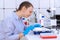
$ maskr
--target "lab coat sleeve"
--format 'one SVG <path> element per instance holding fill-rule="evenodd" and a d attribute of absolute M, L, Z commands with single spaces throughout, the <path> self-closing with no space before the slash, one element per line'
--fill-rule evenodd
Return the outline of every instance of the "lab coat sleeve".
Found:
<path fill-rule="evenodd" d="M 1 25 L 2 25 L 0 31 L 1 29 L 0 34 L 1 34 L 0 39 L 3 40 L 18 40 L 19 38 L 19 34 L 14 34 L 14 27 L 11 21 L 7 20 L 5 21 L 3 21 Z"/>
<path fill-rule="evenodd" d="M 4 39 L 7 40 L 19 40 L 19 35 L 17 34 L 15 35 L 8 36 Z"/>

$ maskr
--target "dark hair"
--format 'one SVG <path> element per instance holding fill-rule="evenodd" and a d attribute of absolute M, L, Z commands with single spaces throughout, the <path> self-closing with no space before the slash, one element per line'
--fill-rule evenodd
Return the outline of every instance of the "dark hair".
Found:
<path fill-rule="evenodd" d="M 22 2 L 19 6 L 19 7 L 16 11 L 22 10 L 21 9 L 25 6 L 27 8 L 31 6 L 33 7 L 33 6 L 30 2 L 26 1 Z"/>

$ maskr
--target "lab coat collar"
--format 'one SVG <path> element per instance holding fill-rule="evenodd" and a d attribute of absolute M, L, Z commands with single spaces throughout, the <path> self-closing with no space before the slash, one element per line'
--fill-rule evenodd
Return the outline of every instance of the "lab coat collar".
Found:
<path fill-rule="evenodd" d="M 15 11 L 14 13 L 13 17 L 14 16 L 16 20 L 19 20 L 23 18 L 21 17 L 20 19 L 17 15 Z"/>

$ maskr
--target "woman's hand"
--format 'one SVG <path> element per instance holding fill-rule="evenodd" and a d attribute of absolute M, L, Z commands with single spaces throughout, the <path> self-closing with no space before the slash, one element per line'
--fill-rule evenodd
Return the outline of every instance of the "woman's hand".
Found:
<path fill-rule="evenodd" d="M 19 35 L 19 39 L 20 39 L 24 36 L 23 33 L 20 33 Z"/>

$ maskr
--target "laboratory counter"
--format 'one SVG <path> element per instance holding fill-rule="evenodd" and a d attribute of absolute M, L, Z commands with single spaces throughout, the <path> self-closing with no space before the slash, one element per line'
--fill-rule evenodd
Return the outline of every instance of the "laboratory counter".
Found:
<path fill-rule="evenodd" d="M 20 40 L 60 40 L 60 35 L 57 35 L 57 38 L 53 38 L 45 39 L 41 38 L 40 35 L 27 35 Z"/>

